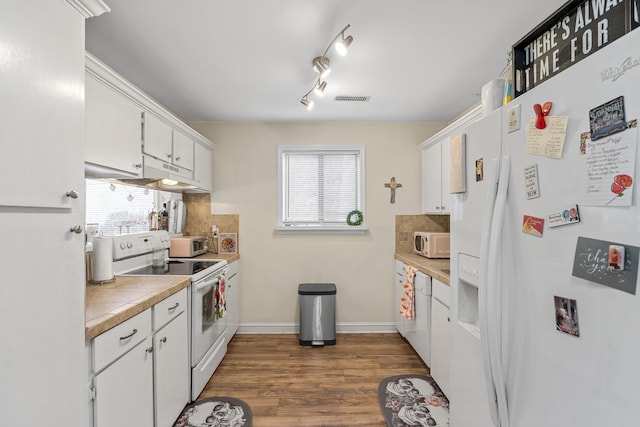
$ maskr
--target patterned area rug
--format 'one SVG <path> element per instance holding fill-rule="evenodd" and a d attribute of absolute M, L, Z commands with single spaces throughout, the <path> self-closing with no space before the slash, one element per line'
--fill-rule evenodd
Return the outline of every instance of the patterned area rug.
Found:
<path fill-rule="evenodd" d="M 399 375 L 382 379 L 378 389 L 378 401 L 388 427 L 435 426 L 449 426 L 449 402 L 431 376 L 417 375 Z"/>
<path fill-rule="evenodd" d="M 173 427 L 252 427 L 252 412 L 248 405 L 243 401 L 235 398 L 227 397 L 215 397 L 198 400 L 187 406 L 183 411 L 175 423 Z"/>

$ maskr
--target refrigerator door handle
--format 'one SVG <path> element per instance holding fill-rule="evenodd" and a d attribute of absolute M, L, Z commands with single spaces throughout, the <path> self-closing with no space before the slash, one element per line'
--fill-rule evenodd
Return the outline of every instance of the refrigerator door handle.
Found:
<path fill-rule="evenodd" d="M 494 186 L 487 191 L 485 202 L 483 221 L 481 229 L 480 260 L 481 264 L 480 269 L 478 298 L 479 314 L 479 322 L 481 338 L 480 341 L 484 375 L 486 384 L 490 415 L 494 425 L 498 426 L 498 420 L 497 395 L 494 380 L 494 376 L 492 372 L 491 351 L 489 340 L 488 311 L 488 302 L 487 298 L 488 286 L 488 268 L 492 225 L 499 181 L 500 164 L 498 159 L 492 159 L 491 166 L 488 170 L 495 171 L 491 176 L 486 176 L 489 185 Z"/>
<path fill-rule="evenodd" d="M 486 272 L 487 298 L 487 337 L 490 349 L 489 353 L 495 393 L 497 400 L 497 409 L 499 421 L 498 426 L 503 427 L 509 427 L 505 380 L 503 375 L 501 352 L 502 319 L 500 286 L 498 274 L 500 255 L 500 244 L 502 236 L 502 227 L 506 206 L 506 200 L 509 180 L 510 164 L 510 156 L 506 155 L 502 159 L 500 169 L 500 175 L 492 221 Z"/>

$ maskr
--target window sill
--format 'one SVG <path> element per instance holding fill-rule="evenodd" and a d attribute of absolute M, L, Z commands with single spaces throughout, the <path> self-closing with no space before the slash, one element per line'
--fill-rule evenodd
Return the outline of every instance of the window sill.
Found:
<path fill-rule="evenodd" d="M 312 226 L 276 226 L 274 231 L 278 234 L 364 234 L 368 232 L 368 228 L 366 224 L 358 226 L 321 226 L 316 227 Z"/>

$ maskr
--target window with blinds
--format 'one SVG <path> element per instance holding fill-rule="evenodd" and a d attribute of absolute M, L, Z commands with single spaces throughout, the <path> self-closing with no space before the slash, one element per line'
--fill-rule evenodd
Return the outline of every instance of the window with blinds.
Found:
<path fill-rule="evenodd" d="M 359 226 L 348 226 L 347 221 L 348 214 L 356 209 L 363 212 L 364 182 L 364 146 L 322 146 L 288 145 L 279 147 L 279 215 L 277 228 L 286 229 L 364 229 L 364 223 Z"/>

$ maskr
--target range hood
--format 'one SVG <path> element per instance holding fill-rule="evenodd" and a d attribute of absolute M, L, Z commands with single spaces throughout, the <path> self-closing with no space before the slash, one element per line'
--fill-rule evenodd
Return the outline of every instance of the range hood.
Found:
<path fill-rule="evenodd" d="M 206 190 L 199 188 L 198 183 L 191 179 L 192 172 L 167 163 L 150 156 L 143 155 L 143 173 L 142 177 L 128 172 L 91 163 L 85 163 L 85 177 L 113 183 L 133 186 L 163 191 L 176 192 L 207 192 Z"/>

